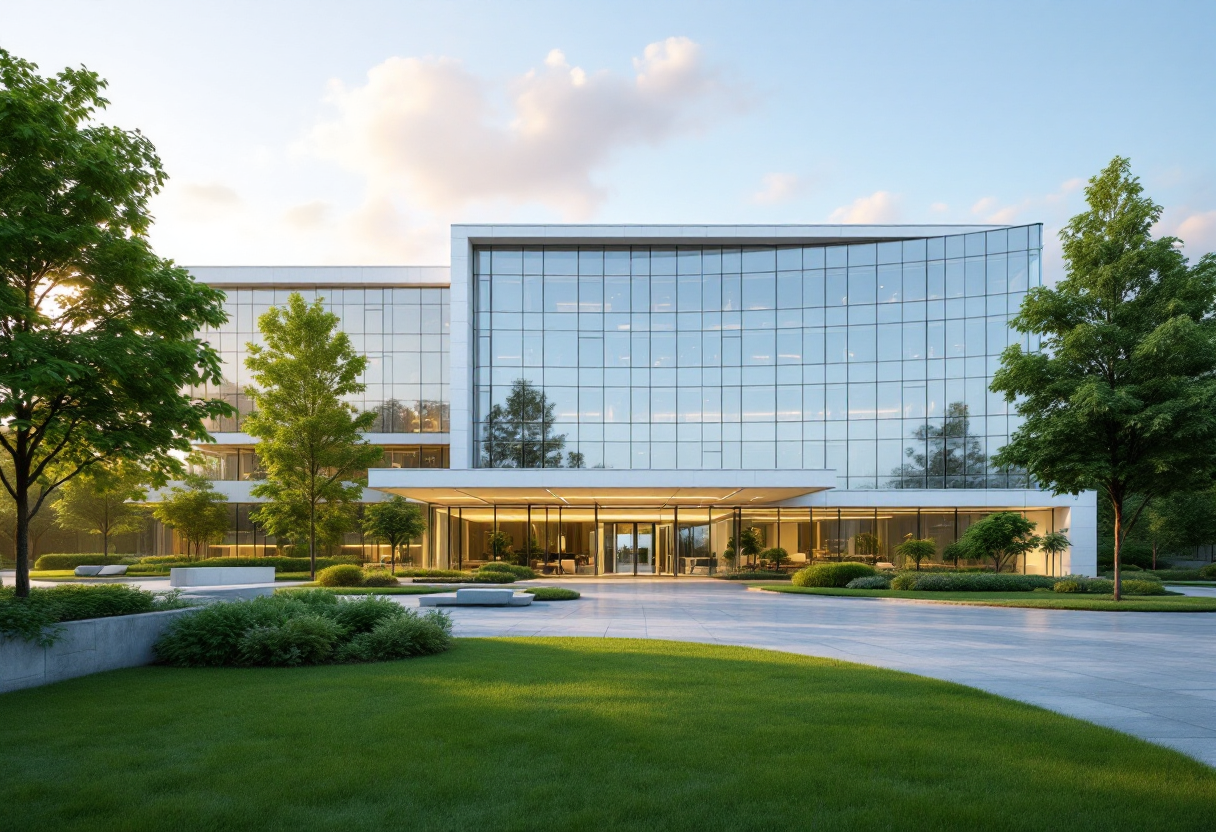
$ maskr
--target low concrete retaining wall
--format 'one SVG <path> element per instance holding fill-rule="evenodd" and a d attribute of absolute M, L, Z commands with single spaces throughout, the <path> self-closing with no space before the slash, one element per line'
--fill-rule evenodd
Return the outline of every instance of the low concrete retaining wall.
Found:
<path fill-rule="evenodd" d="M 133 615 L 109 617 L 62 623 L 63 633 L 52 646 L 46 648 L 19 638 L 0 637 L 0 692 L 22 689 L 109 670 L 150 664 L 154 659 L 153 645 L 173 620 L 183 615 L 192 614 L 197 609 L 186 608 Z"/>
<path fill-rule="evenodd" d="M 188 567 L 184 568 L 170 568 L 170 587 L 222 586 L 267 583 L 275 583 L 275 571 L 274 567 Z"/>

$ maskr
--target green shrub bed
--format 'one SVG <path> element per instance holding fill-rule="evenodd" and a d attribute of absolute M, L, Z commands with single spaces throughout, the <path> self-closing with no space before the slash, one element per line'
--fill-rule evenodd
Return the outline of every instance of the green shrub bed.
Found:
<path fill-rule="evenodd" d="M 1102 578 L 1090 578 L 1083 576 L 1068 576 L 1055 582 L 1052 589 L 1057 593 L 1078 593 L 1110 595 L 1114 592 L 1114 580 Z M 1168 594 L 1162 582 L 1154 577 L 1140 577 L 1141 573 L 1137 573 L 1137 578 L 1125 578 L 1120 581 L 1121 595 L 1158 596 Z"/>
<path fill-rule="evenodd" d="M 725 580 L 742 580 L 746 581 L 765 580 L 788 580 L 792 577 L 790 573 L 784 572 L 765 570 L 751 570 L 744 571 L 720 573 L 712 576 L 718 579 Z"/>
<path fill-rule="evenodd" d="M 451 619 L 438 609 L 421 615 L 386 598 L 369 596 L 356 600 L 344 600 L 325 590 L 310 590 L 214 604 L 172 623 L 155 647 L 158 662 L 181 667 L 270 666 L 284 667 L 335 663 L 383 661 L 439 653 L 449 648 L 451 641 Z"/>
<path fill-rule="evenodd" d="M 445 584 L 459 584 L 476 583 L 503 584 L 516 582 L 517 578 L 512 573 L 495 571 L 483 572 L 479 572 L 461 577 L 443 577 L 425 578 L 424 583 Z"/>
<path fill-rule="evenodd" d="M 881 574 L 856 578 L 848 582 L 845 588 L 850 589 L 891 589 L 891 576 Z"/>
<path fill-rule="evenodd" d="M 177 593 L 160 596 L 122 584 L 91 585 L 67 585 L 50 588 L 32 588 L 27 599 L 16 599 L 13 588 L 0 588 L 0 637 L 19 637 L 27 641 L 36 641 L 43 646 L 51 646 L 62 634 L 62 628 L 55 626 L 62 622 L 95 618 L 129 615 L 184 607 L 189 605 L 178 598 Z"/>
<path fill-rule="evenodd" d="M 404 569 L 398 569 L 394 574 L 399 577 L 420 577 L 424 578 L 441 577 L 469 577 L 472 573 L 466 571 L 454 570 L 411 568 Z"/>
<path fill-rule="evenodd" d="M 536 573 L 530 567 L 500 562 L 494 562 L 483 565 L 478 569 L 479 574 L 492 573 L 507 573 L 513 575 L 516 580 L 528 580 L 536 577 Z"/>
<path fill-rule="evenodd" d="M 1030 592 L 1037 588 L 1052 589 L 1059 579 L 1051 576 L 985 573 L 979 572 L 902 572 L 893 578 L 890 585 L 891 589 L 902 590 L 955 592 Z"/>
<path fill-rule="evenodd" d="M 803 587 L 844 587 L 851 581 L 857 578 L 872 576 L 878 573 L 873 567 L 866 564 L 847 562 L 843 563 L 828 563 L 809 566 L 795 573 L 792 578 L 793 585 Z"/>
<path fill-rule="evenodd" d="M 561 587 L 536 587 L 523 590 L 527 593 L 531 594 L 539 601 L 559 601 L 576 600 L 582 596 L 578 591 Z"/>
<path fill-rule="evenodd" d="M 69 570 L 81 566 L 112 564 L 133 564 L 138 561 L 133 557 L 117 555 L 111 553 L 108 558 L 103 558 L 102 553 L 86 553 L 84 554 L 48 554 L 40 556 L 34 563 L 34 569 L 41 570 Z"/>

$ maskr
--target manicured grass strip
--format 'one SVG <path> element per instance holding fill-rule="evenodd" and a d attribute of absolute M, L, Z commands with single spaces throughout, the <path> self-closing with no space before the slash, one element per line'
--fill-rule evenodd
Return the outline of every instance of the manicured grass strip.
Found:
<path fill-rule="evenodd" d="M 383 587 L 320 587 L 315 584 L 306 584 L 299 587 L 281 588 L 274 591 L 278 593 L 289 593 L 307 589 L 320 589 L 338 595 L 418 595 L 451 592 L 450 588 L 415 585 L 407 585 Z"/>
<path fill-rule="evenodd" d="M 960 686 L 876 668 L 746 648 L 616 639 L 463 640 L 440 656 L 379 664 L 288 669 L 131 669 L 0 696 L 7 729 L 0 734 L 0 804 L 12 829 L 111 830 L 211 829 L 288 831 L 413 829 L 778 830 L 1188 830 L 1209 829 L 1216 798 L 1216 772 L 1176 752 L 1106 729 Z"/>
<path fill-rule="evenodd" d="M 770 592 L 827 596 L 914 599 L 946 604 L 1076 610 L 1144 612 L 1216 612 L 1216 598 L 1192 597 L 1179 595 L 1128 597 L 1117 603 L 1108 595 L 1067 594 L 1024 592 L 1012 592 L 1002 593 L 899 591 L 765 585 L 755 587 Z"/>

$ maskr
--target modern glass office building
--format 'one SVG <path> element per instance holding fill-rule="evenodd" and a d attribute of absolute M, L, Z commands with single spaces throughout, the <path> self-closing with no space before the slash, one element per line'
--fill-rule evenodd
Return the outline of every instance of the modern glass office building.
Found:
<path fill-rule="evenodd" d="M 228 370 L 221 394 L 244 412 L 243 344 L 257 340 L 256 316 L 294 291 L 324 300 L 371 361 L 359 407 L 379 414 L 372 441 L 385 447 L 384 466 L 369 471 L 367 501 L 398 493 L 427 505 L 428 532 L 409 552 L 418 566 L 469 567 L 491 558 L 494 532 L 504 532 L 512 549 L 547 573 L 581 575 L 706 575 L 729 567 L 743 529 L 754 529 L 763 547 L 784 547 L 794 562 L 847 558 L 894 562 L 894 547 L 908 535 L 934 538 L 942 549 L 977 519 L 995 510 L 1022 510 L 1044 530 L 1068 529 L 1074 547 L 1054 561 L 1032 552 L 1018 569 L 1057 574 L 1096 571 L 1094 494 L 1054 496 L 1035 488 L 1023 472 L 999 470 L 990 461 L 1019 423 L 1004 399 L 987 391 L 1001 353 L 1010 343 L 1039 348 L 1007 325 L 1025 293 L 1042 282 L 1040 225 L 1020 226 L 453 226 L 451 268 L 195 268 L 195 278 L 226 290 L 230 321 L 221 331 L 204 333 L 220 350 Z M 249 482 L 259 476 L 253 443 L 234 422 L 214 425 L 216 442 L 203 448 L 210 474 L 232 502 L 233 531 L 215 553 L 259 553 L 270 544 L 249 521 Z M 377 558 L 377 548 L 351 534 L 345 545 Z"/>

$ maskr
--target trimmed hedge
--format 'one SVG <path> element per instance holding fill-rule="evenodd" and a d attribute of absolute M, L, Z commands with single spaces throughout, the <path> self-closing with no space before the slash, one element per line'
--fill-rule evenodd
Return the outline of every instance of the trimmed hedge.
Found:
<path fill-rule="evenodd" d="M 1199 569 L 1200 576 L 1204 579 L 1212 579 L 1216 580 L 1216 563 L 1212 563 Z"/>
<path fill-rule="evenodd" d="M 511 574 L 518 580 L 528 580 L 536 577 L 534 570 L 527 566 L 523 566 L 501 562 L 492 562 L 481 566 L 478 571 L 480 573 L 489 573 L 494 572 Z"/>
<path fill-rule="evenodd" d="M 957 592 L 1030 592 L 1037 588 L 1052 589 L 1059 579 L 1051 576 L 1031 575 L 960 572 L 943 573 L 903 572 L 892 578 L 891 589 L 902 590 Z"/>
<path fill-rule="evenodd" d="M 44 647 L 54 643 L 62 633 L 62 628 L 56 627 L 59 622 L 137 614 L 184 607 L 190 605 L 177 597 L 177 593 L 160 596 L 124 584 L 82 585 L 68 585 L 49 588 L 32 588 L 27 599 L 16 599 L 13 588 L 0 588 L 0 637 L 19 637 L 27 641 L 36 641 Z"/>
<path fill-rule="evenodd" d="M 451 645 L 451 621 L 445 613 L 436 610 L 421 615 L 387 599 L 370 596 L 357 600 L 341 600 L 325 590 L 312 590 L 213 604 L 194 614 L 174 621 L 155 646 L 158 662 L 183 667 L 248 666 L 297 666 L 339 662 L 378 661 L 441 652 Z"/>
<path fill-rule="evenodd" d="M 437 569 L 407 568 L 405 569 L 398 569 L 394 574 L 399 577 L 467 577 L 473 573 L 466 571 Z"/>
<path fill-rule="evenodd" d="M 579 599 L 581 596 L 579 592 L 571 589 L 560 587 L 537 587 L 524 590 L 524 591 L 534 596 L 537 601 L 562 601 Z"/>
<path fill-rule="evenodd" d="M 38 557 L 34 564 L 34 570 L 63 570 L 74 569 L 79 566 L 84 566 L 110 564 L 133 564 L 138 561 L 132 556 L 122 556 L 111 553 L 108 559 L 103 559 L 102 553 L 87 553 L 83 554 L 48 554 Z"/>
<path fill-rule="evenodd" d="M 725 580 L 788 580 L 792 577 L 790 573 L 765 570 L 746 571 L 721 573 L 712 576 L 718 579 Z"/>
<path fill-rule="evenodd" d="M 309 557 L 289 557 L 269 556 L 267 557 L 224 557 L 210 558 L 192 562 L 183 562 L 178 565 L 193 567 L 260 567 L 273 566 L 278 572 L 308 572 L 310 568 Z M 363 562 L 361 558 L 352 556 L 345 557 L 317 557 L 317 570 L 333 566 L 346 564 L 360 566 Z"/>
<path fill-rule="evenodd" d="M 362 586 L 371 587 L 379 587 L 398 586 L 399 580 L 386 570 L 370 570 L 365 574 L 362 582 Z"/>
<path fill-rule="evenodd" d="M 1054 584 L 1053 588 L 1056 593 L 1083 593 L 1108 595 L 1114 592 L 1114 580 L 1102 578 L 1089 578 L 1082 576 L 1068 576 Z M 1123 595 L 1150 596 L 1167 595 L 1167 591 L 1159 579 L 1134 578 L 1120 580 Z"/>
<path fill-rule="evenodd" d="M 363 585 L 364 575 L 362 568 L 351 564 L 338 564 L 320 570 L 317 574 L 317 582 L 320 586 L 329 587 L 355 587 Z"/>
<path fill-rule="evenodd" d="M 866 564 L 847 562 L 818 564 L 806 567 L 792 575 L 792 585 L 803 587 L 834 587 L 843 588 L 853 579 L 875 575 L 876 571 L 873 567 Z"/>

